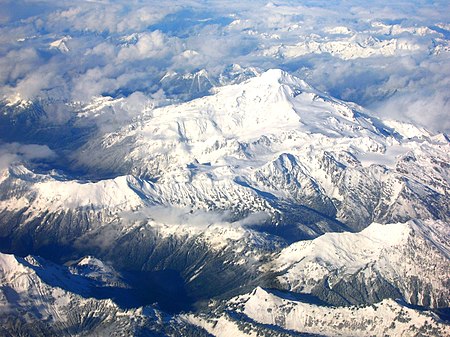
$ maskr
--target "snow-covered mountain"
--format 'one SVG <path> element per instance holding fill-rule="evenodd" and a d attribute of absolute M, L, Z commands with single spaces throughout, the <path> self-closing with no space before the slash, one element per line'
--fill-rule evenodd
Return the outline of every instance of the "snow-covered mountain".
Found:
<path fill-rule="evenodd" d="M 157 309 L 149 306 L 132 309 L 121 308 L 109 298 L 102 299 L 89 296 L 102 284 L 94 283 L 88 278 L 76 274 L 72 274 L 69 269 L 57 266 L 47 261 L 29 256 L 21 258 L 6 254 L 0 254 L 0 279 L 1 283 L 0 294 L 0 333 L 4 336 L 72 336 L 76 335 L 89 336 L 162 336 L 166 335 L 179 336 L 208 336 L 204 330 L 175 319 Z M 79 268 L 84 267 L 88 261 L 84 259 L 77 264 Z M 111 288 L 110 292 L 113 296 L 117 289 Z M 91 257 L 89 263 L 93 264 Z"/>
<path fill-rule="evenodd" d="M 189 100 L 210 94 L 210 90 L 219 85 L 221 86 L 240 83 L 245 81 L 260 74 L 259 70 L 253 67 L 244 68 L 237 64 L 232 64 L 228 66 L 217 76 L 210 74 L 204 69 L 202 69 L 192 73 L 187 73 L 181 74 L 174 71 L 169 71 L 160 79 L 161 88 L 167 97 L 174 97 L 179 100 Z"/>
<path fill-rule="evenodd" d="M 290 59 L 297 58 L 313 54 L 326 54 L 344 60 L 352 60 L 364 58 L 389 57 L 425 52 L 437 54 L 445 49 L 447 43 L 442 34 L 438 30 L 425 26 L 413 26 L 394 24 L 389 24 L 377 21 L 374 21 L 364 30 L 357 32 L 346 26 L 333 26 L 325 28 L 323 32 L 315 32 L 308 34 L 303 34 L 295 38 L 299 41 L 295 43 L 290 43 L 274 44 L 269 47 L 263 48 L 258 52 L 262 55 L 279 58 Z"/>
<path fill-rule="evenodd" d="M 449 326 L 440 322 L 431 312 L 420 312 L 404 306 L 391 299 L 382 301 L 376 304 L 367 306 L 333 307 L 308 303 L 279 292 L 271 292 L 261 288 L 257 288 L 250 293 L 229 300 L 229 309 L 226 313 L 218 311 L 213 319 L 200 316 L 187 316 L 186 321 L 199 326 L 216 336 L 257 336 L 262 330 L 264 335 L 287 336 L 319 336 L 384 336 L 388 335 L 399 336 L 446 336 L 450 331 Z"/>
<path fill-rule="evenodd" d="M 449 333 L 449 328 L 430 312 L 414 310 L 392 300 L 385 300 L 370 306 L 335 307 L 309 303 L 292 295 L 278 291 L 270 291 L 257 287 L 250 293 L 233 298 L 210 310 L 193 314 L 169 315 L 154 307 L 122 308 L 109 299 L 100 299 L 98 288 L 106 285 L 100 282 L 94 283 L 92 278 L 73 271 L 92 266 L 107 272 L 97 271 L 98 275 L 106 276 L 113 270 L 100 261 L 88 256 L 69 268 L 60 267 L 42 259 L 29 256 L 21 258 L 6 254 L 0 254 L 0 266 L 2 287 L 0 288 L 1 308 L 1 331 L 3 335 L 33 335 L 49 336 L 57 334 L 63 336 L 79 335 L 96 336 L 106 335 L 113 336 L 127 335 L 140 336 L 254 336 L 258 335 L 291 336 L 317 335 L 332 336 L 366 336 L 392 334 L 399 336 L 443 336 Z M 122 288 L 109 288 L 112 294 Z M 90 293 L 97 294 L 97 297 L 89 297 Z"/>
<path fill-rule="evenodd" d="M 407 308 L 392 300 L 398 298 L 406 303 L 436 310 L 448 307 L 449 218 L 450 146 L 447 135 L 435 135 L 413 125 L 376 118 L 359 106 L 336 99 L 281 70 L 273 69 L 245 80 L 258 70 L 233 66 L 222 80 L 233 84 L 212 88 L 209 95 L 178 104 L 153 104 L 138 97 L 123 99 L 98 99 L 90 105 L 64 103 L 73 113 L 67 119 L 35 132 L 28 131 L 53 114 L 43 104 L 5 106 L 2 117 L 5 141 L 13 153 L 0 153 L 0 188 L 0 242 L 3 251 L 20 255 L 40 255 L 59 264 L 68 263 L 67 273 L 88 283 L 127 289 L 155 289 L 155 300 L 167 311 L 199 309 L 199 313 L 176 316 L 180 326 L 200 326 L 213 335 L 224 334 L 215 327 L 223 325 L 250 335 L 251 330 L 276 334 L 277 330 L 264 325 L 274 324 L 283 329 L 281 334 L 311 333 L 334 335 L 338 329 L 333 322 L 340 316 L 347 330 L 342 335 L 360 335 L 367 326 L 373 327 L 373 334 L 388 333 L 409 336 L 446 331 L 446 327 L 430 314 Z M 283 312 L 280 297 L 257 287 L 282 289 L 292 296 L 315 296 L 328 305 L 377 304 L 362 308 L 331 308 L 289 299 Z M 52 153 L 43 164 L 16 142 L 36 143 Z M 28 265 L 24 259 L 5 256 L 4 275 Z M 90 311 L 77 296 L 91 296 L 80 290 L 65 287 L 65 297 L 76 298 L 77 310 Z M 108 303 L 129 331 L 134 329 L 130 316 L 112 302 Z M 297 316 L 315 309 L 319 316 L 293 326 L 288 321 L 298 321 Z M 265 303 L 268 314 L 258 316 L 250 305 L 256 297 L 255 303 Z M 202 87 L 208 74 L 198 73 L 192 78 L 186 75 L 186 80 Z M 36 284 L 50 294 L 55 285 L 39 276 Z M 164 295 L 174 291 L 181 304 L 174 309 Z M 146 322 L 162 322 L 158 315 L 136 314 Z M 25 307 L 38 306 L 25 288 L 19 304 L 29 295 Z M 89 306 L 105 306 L 106 300 L 89 298 Z M 103 118 L 114 120 L 110 128 L 100 128 Z M 64 306 L 46 309 L 57 314 L 71 308 Z M 214 316 L 206 304 L 210 300 L 218 304 Z M 17 276 L 8 276 L 1 282 L 7 288 Z M 375 324 L 377 309 L 385 313 L 379 325 Z M 34 275 L 36 268 L 28 267 L 21 275 Z M 56 301 L 49 295 L 42 300 L 50 305 Z M 322 315 L 324 310 L 330 310 L 329 320 Z M 138 112 L 128 107 L 140 103 Z M 25 131 L 21 134 L 12 131 L 22 127 Z M 121 119 L 118 112 L 130 113 Z M 248 317 L 240 324 L 239 316 Z M 364 316 L 374 317 L 370 323 Z"/>
<path fill-rule="evenodd" d="M 311 293 L 328 302 L 338 305 L 370 303 L 377 302 L 386 297 L 402 297 L 409 303 L 426 307 L 449 307 L 449 291 L 447 283 L 450 278 L 450 271 L 448 267 L 449 247 L 449 230 L 447 224 L 439 221 L 412 221 L 405 223 L 380 225 L 375 223 L 358 233 L 327 233 L 314 240 L 297 242 L 282 250 L 271 264 L 279 274 L 278 279 L 283 288 L 298 292 Z"/>
<path fill-rule="evenodd" d="M 406 52 L 415 52 L 420 51 L 421 46 L 414 44 L 409 41 L 397 38 L 381 40 L 372 36 L 362 36 L 354 35 L 350 37 L 342 37 L 330 40 L 327 38 L 321 38 L 314 35 L 294 45 L 288 45 L 274 46 L 267 50 L 262 51 L 263 55 L 287 58 L 296 58 L 311 54 L 320 54 L 324 53 L 346 60 L 350 60 L 359 58 L 380 57 L 389 57 L 399 55 Z"/>
<path fill-rule="evenodd" d="M 362 108 L 339 101 L 319 92 L 302 81 L 278 70 L 271 70 L 244 83 L 218 88 L 216 94 L 178 105 L 155 109 L 140 121 L 91 141 L 73 155 L 74 164 L 86 170 L 102 171 L 106 174 L 129 174 L 153 181 L 145 193 L 161 204 L 174 204 L 203 209 L 232 209 L 236 207 L 274 213 L 272 204 L 283 202 L 299 204 L 342 221 L 351 227 L 361 229 L 373 221 L 386 222 L 405 221 L 411 218 L 447 218 L 448 210 L 445 194 L 448 189 L 448 142 L 445 137 L 433 136 L 417 128 L 412 137 L 408 125 L 380 121 L 363 112 Z M 311 237 L 318 234 L 306 233 Z"/>

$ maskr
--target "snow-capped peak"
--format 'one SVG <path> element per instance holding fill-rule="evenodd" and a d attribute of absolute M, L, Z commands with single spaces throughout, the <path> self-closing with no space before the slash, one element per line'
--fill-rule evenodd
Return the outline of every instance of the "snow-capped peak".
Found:
<path fill-rule="evenodd" d="M 309 133 L 320 133 L 328 135 L 348 136 L 352 137 L 369 134 L 384 137 L 375 125 L 380 123 L 375 119 L 355 112 L 356 105 L 346 103 L 333 98 L 315 89 L 304 81 L 280 69 L 270 69 L 258 76 L 252 78 L 240 84 L 218 88 L 214 96 L 187 103 L 189 110 L 198 109 L 203 105 L 207 105 L 211 117 L 215 118 L 215 123 L 220 127 L 222 123 L 231 124 L 226 126 L 240 133 L 232 132 L 235 137 L 252 132 L 255 137 L 280 128 L 284 130 L 294 129 Z"/>
<path fill-rule="evenodd" d="M 193 178 L 193 172 L 180 174 L 181 168 L 186 167 L 191 163 L 218 163 L 235 166 L 229 159 L 244 159 L 259 158 L 251 166 L 260 166 L 262 161 L 271 160 L 282 153 L 292 153 L 293 149 L 308 148 L 327 151 L 332 147 L 339 151 L 349 151 L 356 158 L 368 158 L 365 154 L 375 152 L 380 156 L 385 156 L 388 147 L 402 138 L 401 134 L 393 131 L 392 127 L 373 117 L 357 106 L 334 98 L 313 88 L 304 81 L 279 69 L 272 69 L 239 83 L 215 88 L 215 93 L 180 104 L 166 106 L 154 109 L 143 118 L 137 121 L 88 144 L 76 158 L 81 165 L 109 170 L 117 170 L 115 174 L 137 174 L 143 176 L 176 176 L 186 182 Z M 252 147 L 248 145 L 263 139 L 265 144 L 263 149 L 262 144 Z M 386 163 L 386 160 L 379 160 L 375 163 Z M 395 157 L 390 162 L 395 165 Z"/>
<path fill-rule="evenodd" d="M 28 107 L 32 104 L 32 101 L 30 100 L 25 99 L 19 94 L 21 93 L 15 93 L 15 94 L 8 97 L 5 97 L 4 101 L 5 101 L 7 107 L 15 107 L 24 109 Z"/>
<path fill-rule="evenodd" d="M 274 83 L 284 84 L 293 87 L 304 87 L 308 89 L 312 88 L 302 80 L 289 74 L 289 73 L 280 69 L 269 69 L 258 77 L 256 77 L 250 81 L 257 82 L 261 82 L 269 84 L 276 84 Z"/>
<path fill-rule="evenodd" d="M 54 41 L 49 44 L 50 49 L 56 49 L 63 53 L 68 53 L 70 50 L 68 46 L 67 47 L 67 42 L 73 38 L 70 36 L 65 36 L 60 39 Z"/>

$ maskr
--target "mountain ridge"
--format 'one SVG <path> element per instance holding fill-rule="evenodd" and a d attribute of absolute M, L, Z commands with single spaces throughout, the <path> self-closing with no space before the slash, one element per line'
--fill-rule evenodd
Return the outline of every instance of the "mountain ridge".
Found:
<path fill-rule="evenodd" d="M 86 266 L 73 266 L 72 271 L 92 280 L 102 281 L 105 275 L 113 275 L 118 284 L 131 284 L 143 292 L 144 279 L 161 295 L 166 287 L 159 281 L 167 276 L 167 283 L 183 290 L 181 311 L 196 306 L 204 309 L 208 301 L 232 309 L 232 299 L 258 287 L 271 288 L 315 296 L 330 305 L 343 305 L 377 303 L 387 298 L 402 298 L 406 303 L 434 308 L 446 308 L 445 266 L 449 258 L 448 248 L 439 236 L 448 236 L 445 230 L 449 220 L 448 194 L 450 190 L 449 155 L 450 143 L 446 135 L 434 135 L 420 128 L 373 117 L 363 108 L 335 99 L 278 68 L 239 83 L 214 89 L 210 95 L 185 102 L 156 108 L 147 104 L 131 119 L 116 120 L 118 124 L 109 129 L 93 129 L 81 146 L 68 145 L 60 151 L 49 146 L 39 149 L 46 155 L 60 156 L 65 153 L 69 169 L 80 172 L 79 178 L 51 169 L 53 157 L 41 168 L 19 145 L 11 146 L 15 160 L 2 169 L 0 179 L 0 237 L 3 251 L 20 255 L 41 255 L 59 264 L 71 261 L 86 261 Z M 111 108 L 117 105 L 121 110 L 125 101 L 100 100 L 71 117 L 69 125 L 89 125 Z M 417 266 L 412 273 L 402 263 L 402 259 L 437 267 L 429 272 L 433 280 L 427 280 Z M 199 316 L 179 318 L 186 327 L 201 326 L 212 333 Z M 274 331 L 265 325 L 274 322 L 257 322 L 249 315 L 247 324 L 257 331 Z M 341 260 L 319 255 L 324 244 Z M 104 260 L 125 277 L 116 279 L 115 272 L 102 269 Z M 389 234 L 399 228 L 404 230 L 397 241 L 389 242 Z M 292 253 L 304 246 L 316 247 L 304 256 Z M 210 319 L 229 324 L 218 308 L 218 316 L 206 314 Z M 309 260 L 310 276 L 300 271 Z M 382 308 L 397 305 L 383 301 Z M 292 261 L 282 261 L 284 255 L 292 256 Z M 422 259 L 415 251 L 428 252 Z M 164 302 L 162 311 L 172 309 Z"/>

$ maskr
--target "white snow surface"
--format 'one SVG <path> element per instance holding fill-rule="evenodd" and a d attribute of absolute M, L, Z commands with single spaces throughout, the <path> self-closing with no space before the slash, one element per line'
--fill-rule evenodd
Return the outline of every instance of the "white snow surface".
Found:
<path fill-rule="evenodd" d="M 144 112 L 141 119 L 115 132 L 106 133 L 99 141 L 92 141 L 79 152 L 74 154 L 74 158 L 81 166 L 122 169 L 127 164 L 128 173 L 162 178 L 159 183 L 166 181 L 191 183 L 194 175 L 191 165 L 197 165 L 196 172 L 205 173 L 202 181 L 212 176 L 216 182 L 234 175 L 247 175 L 249 170 L 259 167 L 285 153 L 304 156 L 310 161 L 325 151 L 345 151 L 368 158 L 373 154 L 382 156 L 373 162 L 392 166 L 398 155 L 405 152 L 399 142 L 401 138 L 419 137 L 421 141 L 430 139 L 431 135 L 424 130 L 415 129 L 410 125 L 398 122 L 384 123 L 360 111 L 364 111 L 361 107 L 335 99 L 314 89 L 303 81 L 277 69 L 273 69 L 242 83 L 216 88 L 214 94 L 181 104 L 168 106 Z"/>
<path fill-rule="evenodd" d="M 310 54 L 319 54 L 326 53 L 338 58 L 345 60 L 349 60 L 361 58 L 380 57 L 386 57 L 417 52 L 423 50 L 420 45 L 401 37 L 386 39 L 381 40 L 371 35 L 363 35 L 353 34 L 349 31 L 337 27 L 330 30 L 331 36 L 337 36 L 333 40 L 328 37 L 320 37 L 314 34 L 303 39 L 296 44 L 292 44 L 273 46 L 262 51 L 262 55 L 276 57 L 291 58 L 295 58 Z"/>
<path fill-rule="evenodd" d="M 33 314 L 45 321 L 52 323 L 58 322 L 64 324 L 69 324 L 70 307 L 78 309 L 85 307 L 90 309 L 80 313 L 80 316 L 105 316 L 104 312 L 110 312 L 105 317 L 113 322 L 115 315 L 120 314 L 135 315 L 137 312 L 130 311 L 126 313 L 110 300 L 97 300 L 89 298 L 84 298 L 76 294 L 67 291 L 56 286 L 52 286 L 42 281 L 36 270 L 40 270 L 41 273 L 46 273 L 56 280 L 66 278 L 66 276 L 56 269 L 51 268 L 51 266 L 43 266 L 33 257 L 20 258 L 13 255 L 0 253 L 0 312 L 5 313 L 9 310 L 16 310 L 21 308 L 29 308 Z"/>
<path fill-rule="evenodd" d="M 49 44 L 50 49 L 56 49 L 63 53 L 68 53 L 70 50 L 68 46 L 67 45 L 67 41 L 71 40 L 71 37 L 69 36 L 65 36 L 60 39 L 54 41 Z"/>
<path fill-rule="evenodd" d="M 73 160 L 83 167 L 117 169 L 118 177 L 96 181 L 81 181 L 54 174 L 37 174 L 20 164 L 1 171 L 0 186 L 6 191 L 17 191 L 0 201 L 0 209 L 15 212 L 25 209 L 25 222 L 41 215 L 80 209 L 107 226 L 112 219 L 120 223 L 122 234 L 132 229 L 150 227 L 156 230 L 160 238 L 196 236 L 216 252 L 235 251 L 232 264 L 251 264 L 260 258 L 255 247 L 271 245 L 267 237 L 246 227 L 263 223 L 278 214 L 274 201 L 287 201 L 326 211 L 338 204 L 336 218 L 344 222 L 355 212 L 360 216 L 371 212 L 386 224 L 375 223 L 358 233 L 327 233 L 313 240 L 296 242 L 286 248 L 261 268 L 261 272 L 272 271 L 279 273 L 278 281 L 289 290 L 308 293 L 326 275 L 331 286 L 359 273 L 370 279 L 379 274 L 398 288 L 407 302 L 417 295 L 417 303 L 433 307 L 450 297 L 446 283 L 449 278 L 448 260 L 450 255 L 448 222 L 435 219 L 446 216 L 443 205 L 437 215 L 426 207 L 445 199 L 450 190 L 450 145 L 446 135 L 432 135 L 425 130 L 403 123 L 378 120 L 356 105 L 337 100 L 313 88 L 303 81 L 275 68 L 242 83 L 217 88 L 213 94 L 181 104 L 154 109 L 147 105 L 133 122 L 112 132 L 105 132 L 100 140 L 93 140 L 73 155 Z M 30 284 L 30 270 L 12 257 L 2 257 L 3 284 L 12 284 L 32 301 L 41 295 Z M 101 115 L 108 106 L 122 107 L 122 100 L 99 99 L 79 113 L 82 117 Z M 96 279 L 111 271 L 99 261 L 89 258 L 79 263 L 90 268 L 86 275 Z M 331 335 L 337 333 L 334 321 L 351 313 L 348 308 L 337 312 L 332 320 L 315 324 Z M 400 311 L 392 300 L 377 304 L 391 319 Z M 239 328 L 223 316 L 219 325 L 222 334 Z M 250 305 L 245 314 L 266 324 L 272 324 L 268 315 L 258 316 Z M 413 325 L 399 324 L 392 332 L 409 336 Z M 357 327 L 367 323 L 377 333 L 382 330 L 374 321 L 361 323 L 357 318 Z M 214 334 L 220 334 L 214 326 L 202 321 L 198 323 Z M 377 190 L 373 208 L 365 207 L 371 201 L 366 196 Z M 57 299 L 66 305 L 73 297 L 59 294 Z M 310 311 L 316 308 L 290 303 L 293 308 Z M 388 223 L 392 216 L 415 221 Z M 263 293 L 269 304 L 278 308 L 278 301 Z M 360 330 L 351 328 L 347 335 L 364 335 Z M 60 313 L 50 306 L 46 318 Z M 361 309 L 361 315 L 376 315 L 369 309 Z M 307 323 L 289 328 L 305 331 Z M 412 287 L 414 280 L 420 280 L 420 288 Z M 414 318 L 419 324 L 423 318 Z"/>
<path fill-rule="evenodd" d="M 358 106 L 335 99 L 313 88 L 303 81 L 275 68 L 242 83 L 217 88 L 214 94 L 182 104 L 153 109 L 145 104 L 137 120 L 113 132 L 107 132 L 99 140 L 94 139 L 74 155 L 74 161 L 83 166 L 98 170 L 117 169 L 120 174 L 115 178 L 91 182 L 68 179 L 64 177 L 35 174 L 22 166 L 2 173 L 1 184 L 12 179 L 14 186 L 26 187 L 24 193 L 0 201 L 0 208 L 15 211 L 26 208 L 28 215 L 74 209 L 103 210 L 111 216 L 131 213 L 149 206 L 160 206 L 188 210 L 200 210 L 208 212 L 263 213 L 273 216 L 277 211 L 267 197 L 289 200 L 312 207 L 330 207 L 332 200 L 340 201 L 343 205 L 336 216 L 345 222 L 349 213 L 365 205 L 355 205 L 349 195 L 366 183 L 368 193 L 381 185 L 382 202 L 375 211 L 386 212 L 383 208 L 404 218 L 431 218 L 421 199 L 415 198 L 404 199 L 407 192 L 419 194 L 424 198 L 435 192 L 444 195 L 449 192 L 450 179 L 448 171 L 442 168 L 450 159 L 450 145 L 446 137 L 438 138 L 407 124 L 392 121 L 388 123 L 371 117 Z M 102 99 L 98 98 L 81 112 L 81 116 L 101 114 L 106 107 L 122 108 L 125 103 L 120 100 Z M 162 226 L 180 224 L 161 221 Z M 204 228 L 214 223 L 206 221 L 200 227 Z"/>
<path fill-rule="evenodd" d="M 377 272 L 390 283 L 395 285 L 403 292 L 403 296 L 408 300 L 413 295 L 408 281 L 415 278 L 422 287 L 429 286 L 428 290 L 414 289 L 418 292 L 419 302 L 423 301 L 423 296 L 430 296 L 431 302 L 426 305 L 436 306 L 440 299 L 446 300 L 450 295 L 447 283 L 450 278 L 450 271 L 448 267 L 448 262 L 450 255 L 450 231 L 447 224 L 440 221 L 410 221 L 406 223 L 387 224 L 385 225 L 374 223 L 358 233 L 327 233 L 313 240 L 296 242 L 281 251 L 274 261 L 269 263 L 269 267 L 282 274 L 278 278 L 281 283 L 291 290 L 308 293 L 323 277 L 328 276 L 328 282 L 330 289 L 341 279 L 360 273 L 365 273 L 367 278 L 374 277 Z"/>
<path fill-rule="evenodd" d="M 427 336 L 444 336 L 450 334 L 450 327 L 437 321 L 434 316 L 427 312 L 422 313 L 400 305 L 393 300 L 386 300 L 370 306 L 360 307 L 325 307 L 282 298 L 270 293 L 263 289 L 258 287 L 251 294 L 242 296 L 234 301 L 243 304 L 243 312 L 249 317 L 260 323 L 277 325 L 289 330 L 333 336 L 384 336 L 388 335 L 395 336 L 420 336 L 421 332 Z"/>
<path fill-rule="evenodd" d="M 137 195 L 129 186 L 130 177 L 125 176 L 121 176 L 114 179 L 109 179 L 96 182 L 85 182 L 73 180 L 59 180 L 45 175 L 35 174 L 25 169 L 26 176 L 34 181 L 29 192 L 20 197 L 0 202 L 1 208 L 13 210 L 28 207 L 28 212 L 37 212 L 46 210 L 53 211 L 68 209 L 73 209 L 85 207 L 94 209 L 99 208 L 114 211 L 127 210 L 134 209 L 143 203 Z"/>

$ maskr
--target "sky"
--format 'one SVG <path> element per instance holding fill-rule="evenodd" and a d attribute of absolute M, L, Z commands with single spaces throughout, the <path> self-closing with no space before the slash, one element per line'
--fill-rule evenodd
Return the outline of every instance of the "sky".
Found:
<path fill-rule="evenodd" d="M 190 95 L 176 95 L 160 82 L 167 73 L 174 72 L 183 75 L 205 69 L 216 86 L 221 75 L 232 64 L 264 71 L 271 68 L 281 68 L 305 80 L 314 86 L 340 99 L 356 102 L 379 116 L 414 123 L 435 132 L 450 132 L 450 5 L 448 1 L 352 1 L 225 1 L 221 0 L 145 1 L 112 1 L 0 0 L 0 98 L 6 102 L 42 99 L 58 102 L 88 104 L 99 97 L 123 97 L 130 107 L 121 110 L 125 116 L 149 101 L 156 106 L 165 102 L 190 99 Z M 53 110 L 61 117 L 61 104 Z"/>

